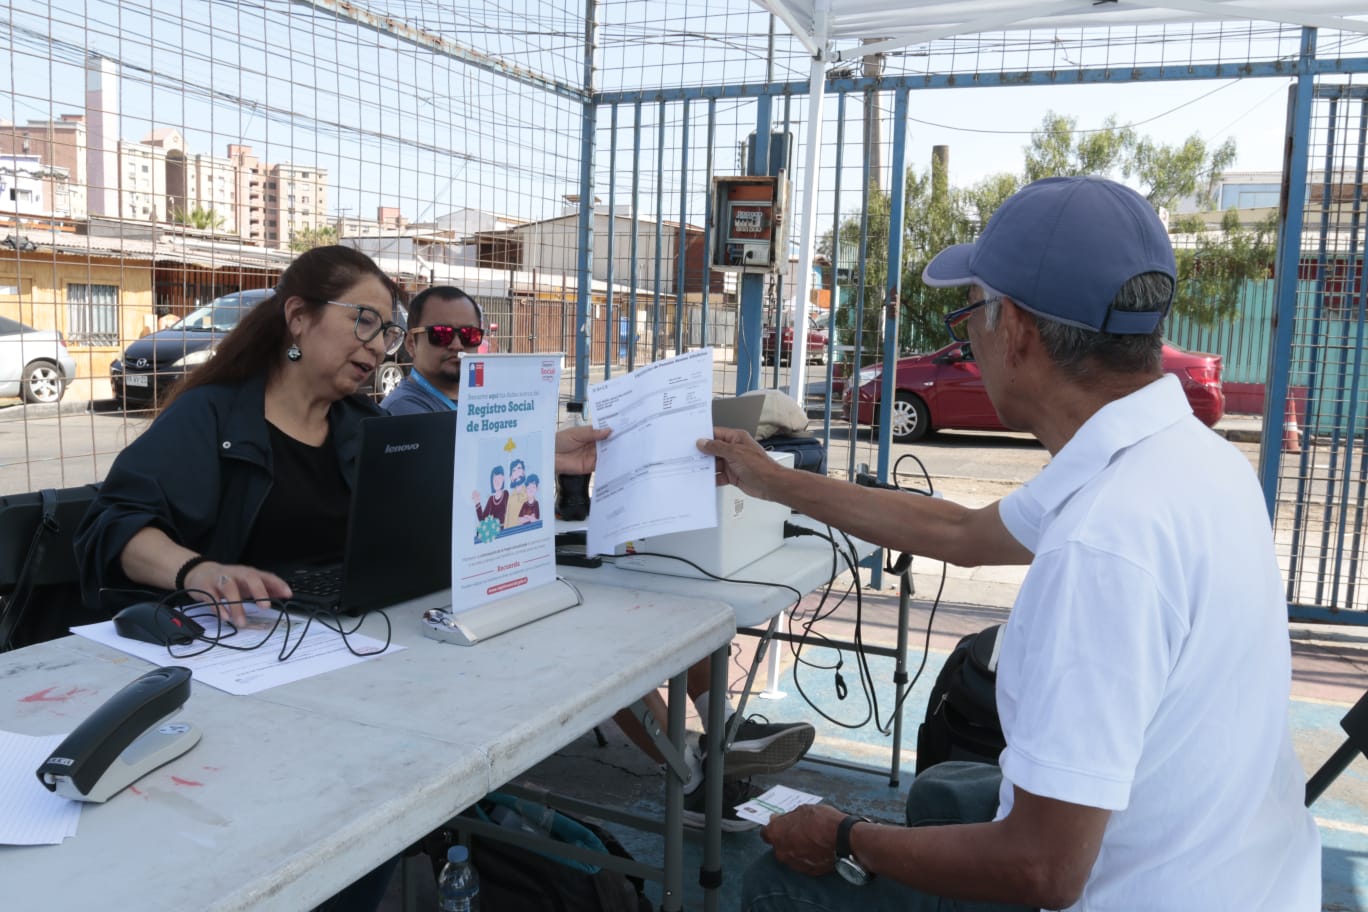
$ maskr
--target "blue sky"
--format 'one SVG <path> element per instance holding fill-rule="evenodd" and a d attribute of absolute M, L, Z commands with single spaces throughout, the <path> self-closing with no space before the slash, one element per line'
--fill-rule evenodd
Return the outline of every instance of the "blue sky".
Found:
<path fill-rule="evenodd" d="M 575 105 L 282 0 L 254 8 L 223 0 L 190 0 L 171 6 L 147 0 L 24 0 L 11 5 L 11 42 L 0 44 L 0 81 L 9 81 L 0 117 L 19 122 L 80 110 L 83 104 L 82 58 L 90 50 L 121 60 L 122 136 L 136 140 L 154 127 L 175 126 L 185 134 L 190 151 L 223 156 L 229 142 L 245 142 L 266 160 L 316 164 L 330 171 L 330 211 L 372 216 L 376 205 L 398 205 L 409 219 L 422 219 L 468 205 L 535 219 L 559 213 L 563 194 L 578 190 L 579 108 Z M 1177 143 L 1196 132 L 1212 143 L 1231 137 L 1238 143 L 1237 170 L 1280 169 L 1287 79 L 1071 87 L 931 90 L 912 92 L 908 138 L 909 165 L 926 168 L 933 144 L 950 144 L 952 182 L 963 186 L 999 170 L 1019 170 L 1029 133 L 1050 109 L 1076 116 L 1080 129 L 1100 127 L 1109 114 L 1162 142 Z M 764 78 L 768 17 L 742 0 L 613 0 L 604 6 L 598 85 L 603 88 L 758 81 Z M 438 5 L 407 0 L 372 0 L 370 9 L 412 17 L 413 23 L 564 81 L 577 83 L 580 52 L 564 0 L 475 3 L 473 19 L 457 22 Z M 736 143 L 755 127 L 751 109 L 726 100 L 719 103 L 714 173 L 735 173 Z M 617 175 L 609 175 L 605 112 L 601 119 L 595 190 L 605 201 L 615 180 L 621 205 L 630 186 L 630 109 L 623 108 Z M 666 110 L 664 204 L 667 218 L 678 218 L 679 109 Z M 694 105 L 690 140 L 689 221 L 701 221 L 703 104 Z M 655 210 L 655 107 L 647 105 L 643 138 L 642 211 Z M 781 33 L 775 79 L 806 79 L 803 59 Z M 794 117 L 806 117 L 806 99 L 794 98 Z"/>

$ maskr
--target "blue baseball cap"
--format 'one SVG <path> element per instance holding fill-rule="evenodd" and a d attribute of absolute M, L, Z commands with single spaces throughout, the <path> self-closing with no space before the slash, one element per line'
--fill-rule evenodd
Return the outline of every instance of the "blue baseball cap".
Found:
<path fill-rule="evenodd" d="M 1112 311 L 1111 305 L 1119 289 L 1129 280 L 1144 273 L 1160 272 L 1176 282 L 1176 263 L 1168 234 L 1152 206 L 1139 193 L 1114 181 L 1095 177 L 1056 177 L 1032 182 L 1005 201 L 989 220 L 977 242 L 952 246 L 938 253 L 924 269 L 922 280 L 932 287 L 964 286 L 978 281 L 1037 315 L 1063 323 L 1110 334 L 1146 334 L 1154 331 L 1168 311 L 1172 295 L 1161 310 L 1141 312 Z"/>

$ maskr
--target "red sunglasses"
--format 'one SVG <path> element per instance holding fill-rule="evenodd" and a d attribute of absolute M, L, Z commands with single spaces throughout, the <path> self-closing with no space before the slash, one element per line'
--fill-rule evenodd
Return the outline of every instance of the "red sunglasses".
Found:
<path fill-rule="evenodd" d="M 484 330 L 479 326 L 430 325 L 413 330 L 414 333 L 425 333 L 429 344 L 440 347 L 447 347 L 459 336 L 462 346 L 469 348 L 479 346 L 484 340 Z"/>

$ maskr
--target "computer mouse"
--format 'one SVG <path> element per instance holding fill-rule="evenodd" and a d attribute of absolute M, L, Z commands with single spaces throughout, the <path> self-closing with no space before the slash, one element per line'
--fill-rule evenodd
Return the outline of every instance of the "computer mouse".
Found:
<path fill-rule="evenodd" d="M 113 619 L 116 631 L 120 636 L 162 646 L 188 643 L 204 633 L 204 628 L 198 621 L 186 615 L 176 607 L 155 602 L 138 602 L 127 606 L 118 612 Z"/>

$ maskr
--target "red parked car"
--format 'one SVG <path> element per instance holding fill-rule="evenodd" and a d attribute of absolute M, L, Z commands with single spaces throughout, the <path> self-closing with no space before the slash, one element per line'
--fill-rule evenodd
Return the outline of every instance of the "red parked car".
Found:
<path fill-rule="evenodd" d="M 778 359 L 781 365 L 789 365 L 793 344 L 794 328 L 790 322 L 777 337 L 773 326 L 763 328 L 762 341 L 762 361 L 764 365 L 772 365 L 776 357 L 776 337 L 779 343 Z M 806 348 L 808 364 L 824 364 L 827 356 L 828 339 L 827 314 L 823 313 L 810 318 L 808 327 Z"/>
<path fill-rule="evenodd" d="M 932 353 L 899 358 L 894 386 L 896 399 L 892 411 L 892 437 L 899 442 L 917 441 L 934 429 L 1005 431 L 986 392 L 968 342 L 956 342 Z M 1209 427 L 1222 418 L 1225 404 L 1221 377 L 1223 360 L 1219 355 L 1190 353 L 1165 343 L 1162 355 L 1163 370 L 1179 377 L 1195 415 Z M 853 420 L 851 388 L 859 387 L 858 424 L 874 425 L 882 382 L 882 364 L 875 364 L 860 371 L 855 384 L 848 385 L 842 395 L 844 418 Z"/>

